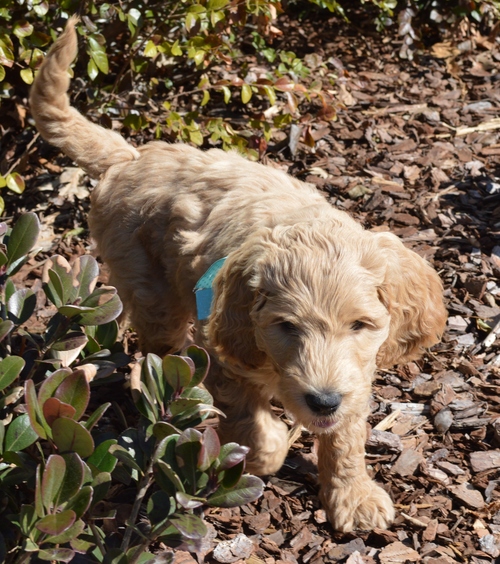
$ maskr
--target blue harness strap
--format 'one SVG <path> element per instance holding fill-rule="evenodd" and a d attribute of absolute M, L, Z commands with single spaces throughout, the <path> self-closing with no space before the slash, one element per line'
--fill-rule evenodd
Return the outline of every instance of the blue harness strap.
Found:
<path fill-rule="evenodd" d="M 198 281 L 195 286 L 194 289 L 196 299 L 197 315 L 198 320 L 204 320 L 208 318 L 210 314 L 213 298 L 213 282 L 215 277 L 223 265 L 227 257 L 225 257 L 218 260 L 211 265 Z"/>

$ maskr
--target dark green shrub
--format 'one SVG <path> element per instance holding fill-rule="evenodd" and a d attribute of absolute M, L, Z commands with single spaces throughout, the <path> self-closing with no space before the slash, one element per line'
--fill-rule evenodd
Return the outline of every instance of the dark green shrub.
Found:
<path fill-rule="evenodd" d="M 36 296 L 31 289 L 17 289 L 11 278 L 22 267 L 34 249 L 40 226 L 35 214 L 25 214 L 10 231 L 5 224 L 0 224 L 0 509 L 0 561 L 19 564 L 34 559 L 69 562 L 78 554 L 85 554 L 85 562 L 111 562 L 130 563 L 153 561 L 148 549 L 156 541 L 194 551 L 206 545 L 207 530 L 203 520 L 203 508 L 208 506 L 231 507 L 252 501 L 262 494 L 263 484 L 258 478 L 243 474 L 247 448 L 234 444 L 220 445 L 215 431 L 209 426 L 202 432 L 192 428 L 216 410 L 207 391 L 199 387 L 210 366 L 207 353 L 196 346 L 190 347 L 180 356 L 167 355 L 163 360 L 151 354 L 137 366 L 132 377 L 133 396 L 140 414 L 132 415 L 133 425 L 119 434 L 100 427 L 99 422 L 112 403 L 107 402 L 88 414 L 92 383 L 108 378 L 117 366 L 130 362 L 116 343 L 118 331 L 115 319 L 123 308 L 114 288 L 96 285 L 99 269 L 93 257 L 82 256 L 71 266 L 59 255 L 45 262 L 43 291 L 56 310 L 42 335 L 22 328 L 36 311 Z M 116 516 L 113 511 L 103 515 L 100 505 L 119 487 L 135 489 L 131 513 L 121 536 L 105 534 L 101 523 Z"/>

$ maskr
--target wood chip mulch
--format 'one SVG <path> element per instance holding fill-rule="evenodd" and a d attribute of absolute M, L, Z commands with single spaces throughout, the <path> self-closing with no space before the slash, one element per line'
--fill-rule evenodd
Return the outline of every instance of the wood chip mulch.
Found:
<path fill-rule="evenodd" d="M 235 509 L 211 509 L 206 516 L 216 535 L 215 549 L 197 558 L 177 551 L 175 564 L 198 562 L 253 564 L 318 564 L 336 562 L 355 564 L 422 562 L 429 564 L 491 563 L 500 557 L 500 117 L 500 42 L 471 29 L 467 39 L 457 44 L 442 41 L 411 61 L 398 58 L 399 37 L 364 34 L 333 20 L 319 32 L 314 24 L 303 22 L 303 34 L 290 23 L 288 38 L 297 34 L 305 50 L 312 51 L 336 77 L 331 94 L 341 102 L 336 121 L 316 122 L 309 132 L 316 141 L 314 151 L 298 142 L 264 159 L 276 163 L 325 192 L 332 204 L 351 213 L 371 230 L 390 230 L 432 263 L 443 279 L 449 312 L 448 329 L 442 341 L 423 360 L 378 373 L 374 386 L 367 457 L 371 473 L 390 493 L 397 507 L 397 520 L 390 529 L 344 535 L 333 532 L 318 501 L 315 437 L 305 432 L 294 443 L 284 466 L 276 476 L 267 477 L 265 495 L 254 504 Z M 74 190 L 63 199 L 50 182 L 63 170 L 45 159 L 45 176 L 27 174 L 28 184 L 24 205 L 45 216 L 46 248 L 74 256 L 89 249 L 86 240 L 61 238 L 61 233 L 82 227 L 87 209 L 86 195 L 78 194 L 76 179 L 69 177 Z"/>

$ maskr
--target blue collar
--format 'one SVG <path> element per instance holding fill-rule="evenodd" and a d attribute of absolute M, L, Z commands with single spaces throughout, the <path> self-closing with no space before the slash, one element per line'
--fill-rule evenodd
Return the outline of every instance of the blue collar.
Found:
<path fill-rule="evenodd" d="M 213 297 L 213 280 L 223 265 L 227 257 L 225 257 L 218 260 L 211 265 L 198 281 L 195 286 L 194 289 L 196 299 L 197 315 L 198 320 L 206 320 L 210 315 Z"/>

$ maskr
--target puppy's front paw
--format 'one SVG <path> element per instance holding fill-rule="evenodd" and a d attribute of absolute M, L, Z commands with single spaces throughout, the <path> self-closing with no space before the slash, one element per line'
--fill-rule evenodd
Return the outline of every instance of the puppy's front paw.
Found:
<path fill-rule="evenodd" d="M 343 487 L 333 488 L 321 488 L 320 497 L 329 520 L 336 531 L 349 532 L 355 529 L 371 530 L 375 528 L 385 529 L 394 521 L 395 513 L 392 501 L 386 491 L 368 478 Z"/>

